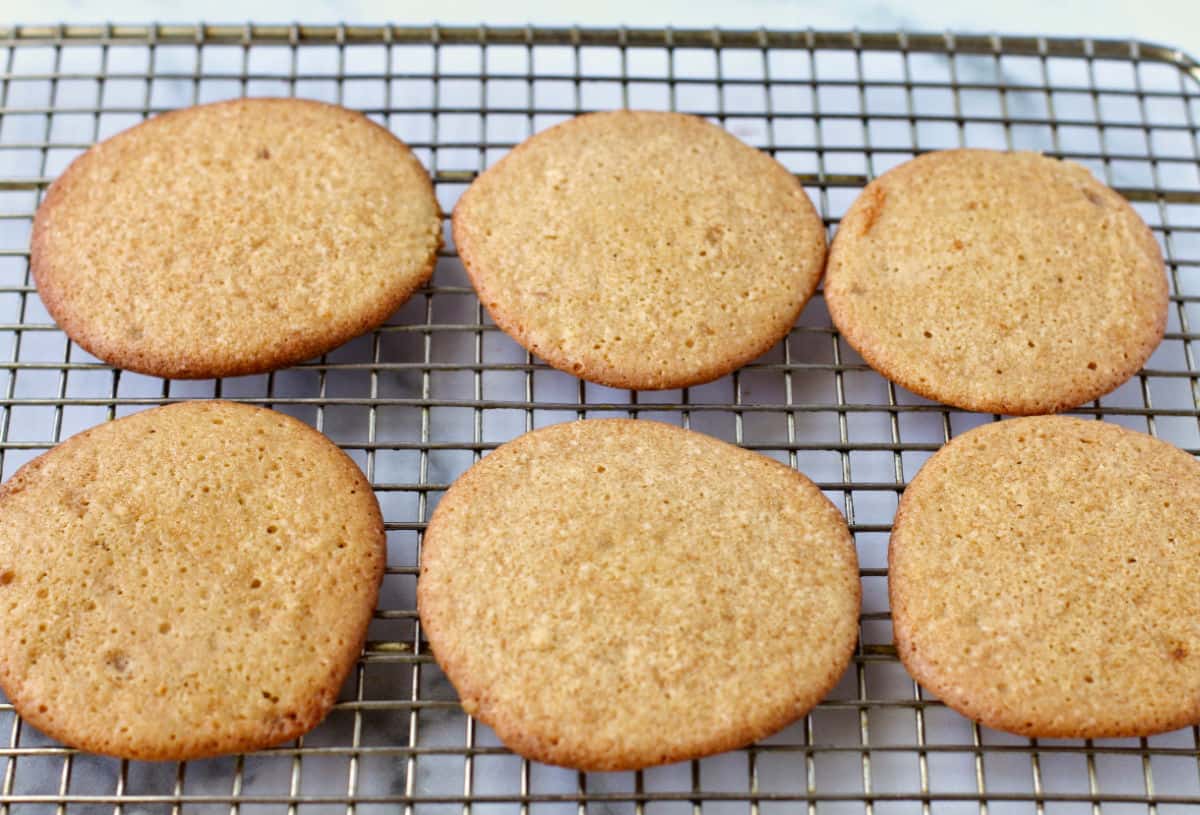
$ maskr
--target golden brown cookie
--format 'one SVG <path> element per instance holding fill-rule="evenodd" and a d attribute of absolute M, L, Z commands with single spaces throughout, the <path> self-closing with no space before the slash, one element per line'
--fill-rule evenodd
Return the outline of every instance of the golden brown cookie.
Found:
<path fill-rule="evenodd" d="M 926 154 L 896 167 L 869 184 L 842 219 L 831 249 L 823 292 L 834 322 L 847 341 L 881 374 L 919 395 L 965 409 L 1010 414 L 1040 414 L 1068 409 L 1110 392 L 1137 372 L 1163 337 L 1169 292 L 1159 247 L 1145 223 L 1121 196 L 1098 181 L 1083 166 L 1027 152 L 1007 153 L 984 150 L 953 150 Z"/>
<path fill-rule="evenodd" d="M 473 182 L 454 209 L 453 228 L 458 252 L 486 309 L 505 332 L 556 368 L 608 386 L 644 389 L 680 388 L 716 379 L 761 355 L 786 335 L 819 281 L 826 249 L 824 226 L 798 180 L 778 162 L 699 117 L 664 112 L 616 111 L 579 116 L 530 138 Z"/>
<path fill-rule="evenodd" d="M 588 770 L 632 769 L 707 755 L 747 744 L 801 718 L 831 689 L 846 668 L 856 642 L 860 592 L 855 549 L 844 518 L 811 481 L 785 465 L 698 433 L 646 420 L 588 420 L 540 428 L 498 448 L 460 478 L 439 502 L 424 539 L 417 600 L 424 634 L 468 713 L 493 727 L 503 743 L 528 758 Z"/>
<path fill-rule="evenodd" d="M 317 356 L 382 323 L 431 275 L 441 240 L 440 212 L 427 172 L 402 142 L 357 112 L 319 102 L 293 99 L 242 99 L 161 114 L 94 147 L 75 160 L 49 190 L 35 217 L 31 253 L 32 274 L 48 311 L 72 339 L 99 358 L 120 367 L 175 379 L 232 376 L 273 370 Z"/>
<path fill-rule="evenodd" d="M 303 423 L 274 411 L 228 402 L 205 400 L 150 410 L 83 432 L 22 467 L 0 490 L 0 685 L 23 718 L 50 736 L 85 750 L 128 758 L 180 760 L 266 747 L 300 736 L 322 721 L 360 652 L 377 596 L 386 557 L 381 513 L 370 486 L 353 462 L 323 436 Z"/>
<path fill-rule="evenodd" d="M 896 648 L 905 666 L 920 683 L 954 709 L 990 727 L 1034 737 L 1087 738 L 1148 735 L 1200 722 L 1200 491 L 1200 461 L 1169 444 L 1106 422 L 1047 416 L 987 424 L 954 439 L 925 464 L 904 493 L 894 525 L 889 552 L 890 593 Z"/>

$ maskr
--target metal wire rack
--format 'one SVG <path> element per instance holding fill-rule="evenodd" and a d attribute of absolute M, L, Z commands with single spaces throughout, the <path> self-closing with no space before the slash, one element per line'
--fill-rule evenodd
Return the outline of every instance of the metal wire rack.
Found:
<path fill-rule="evenodd" d="M 382 328 L 319 359 L 272 375 L 202 382 L 169 382 L 110 369 L 68 341 L 49 319 L 30 280 L 27 251 L 32 214 L 48 183 L 88 145 L 161 110 L 238 95 L 295 95 L 336 101 L 366 112 L 409 142 L 430 168 L 446 212 L 476 173 L 532 132 L 585 110 L 627 106 L 700 112 L 777 157 L 802 179 L 831 229 L 865 181 L 921 151 L 961 145 L 1033 149 L 1081 161 L 1132 201 L 1163 244 L 1173 293 L 1167 337 L 1140 374 L 1114 393 L 1078 411 L 1158 434 L 1195 454 L 1200 442 L 1200 175 L 1200 65 L 1182 52 L 1138 42 L 860 32 L 308 26 L 106 26 L 0 28 L 0 453 L 3 477 L 66 436 L 106 419 L 173 400 L 219 396 L 274 406 L 313 423 L 349 451 L 369 476 L 383 505 L 389 538 L 389 567 L 367 647 L 329 720 L 300 741 L 261 753 L 183 764 L 128 763 L 75 752 L 47 740 L 0 703 L 0 815 L 81 812 L 299 812 L 742 813 L 1174 812 L 1200 804 L 1200 730 L 1193 728 L 1143 740 L 1031 741 L 976 727 L 922 692 L 895 661 L 886 596 L 886 542 L 898 495 L 922 461 L 954 434 L 993 417 L 956 412 L 906 393 L 870 371 L 834 330 L 818 295 L 787 339 L 759 360 L 719 382 L 678 392 L 634 393 L 585 384 L 533 360 L 486 318 L 449 243 L 431 283 Z M 580 416 L 633 415 L 684 424 L 785 460 L 813 478 L 846 513 L 859 546 L 865 597 L 860 646 L 844 681 L 807 719 L 744 751 L 638 773 L 583 774 L 523 761 L 505 751 L 488 728 L 465 717 L 419 635 L 414 596 L 423 522 L 447 485 L 484 452 L 532 427 Z"/>

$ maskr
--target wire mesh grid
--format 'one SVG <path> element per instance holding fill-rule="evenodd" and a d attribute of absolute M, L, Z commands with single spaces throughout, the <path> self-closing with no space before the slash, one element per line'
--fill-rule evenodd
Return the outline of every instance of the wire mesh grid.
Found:
<path fill-rule="evenodd" d="M 693 389 L 636 393 L 591 385 L 544 366 L 495 328 L 470 288 L 449 237 L 433 279 L 383 327 L 317 360 L 275 374 L 215 381 L 171 382 L 113 370 L 68 341 L 51 321 L 30 282 L 27 253 L 32 214 L 49 181 L 87 146 L 164 109 L 240 95 L 293 95 L 334 101 L 362 110 L 411 144 L 431 172 L 446 212 L 476 174 L 529 134 L 582 111 L 620 107 L 675 109 L 705 115 L 775 156 L 801 178 L 831 230 L 865 181 L 922 151 L 960 145 L 1035 150 L 1080 161 L 1134 202 L 1163 245 L 1173 295 L 1166 338 L 1138 377 L 1079 412 L 1157 434 L 1194 453 L 1200 445 L 1200 376 L 1196 356 L 1200 318 L 1200 66 L 1181 52 L 1137 42 L 844 32 L 423 28 L 289 26 L 24 27 L 0 31 L 0 449 L 3 477 L 66 436 L 104 420 L 174 400 L 222 396 L 275 407 L 310 422 L 339 443 L 363 467 L 384 507 L 390 562 L 367 645 L 328 720 L 305 738 L 270 751 L 183 764 L 125 762 L 76 752 L 44 738 L 0 702 L 0 815 L 79 812 L 298 812 L 743 813 L 1172 812 L 1200 804 L 1200 728 L 1143 739 L 1072 741 L 1022 739 L 973 725 L 921 691 L 895 660 L 886 595 L 886 542 L 899 493 L 923 461 L 953 435 L 996 417 L 952 411 L 906 392 L 870 371 L 834 330 L 819 294 L 783 343 L 730 377 Z M 864 591 L 861 639 L 850 670 L 828 698 L 801 722 L 745 750 L 637 773 L 585 774 L 525 761 L 505 751 L 489 728 L 466 717 L 422 640 L 415 611 L 415 584 L 423 525 L 447 485 L 489 449 L 529 429 L 565 419 L 616 415 L 640 416 L 685 425 L 779 458 L 806 473 L 844 510 L 858 541 Z"/>

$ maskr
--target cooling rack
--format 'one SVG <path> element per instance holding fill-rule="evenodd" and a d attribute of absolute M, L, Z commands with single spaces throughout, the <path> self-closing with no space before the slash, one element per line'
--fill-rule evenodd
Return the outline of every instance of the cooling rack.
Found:
<path fill-rule="evenodd" d="M 273 406 L 322 428 L 362 465 L 383 504 L 390 562 L 367 646 L 328 721 L 300 741 L 260 753 L 182 764 L 125 762 L 78 753 L 47 740 L 0 703 L 0 815 L 82 812 L 213 813 L 873 813 L 1180 812 L 1200 804 L 1200 730 L 1191 728 L 1147 739 L 1064 741 L 1017 738 L 973 725 L 921 691 L 903 671 L 890 644 L 885 548 L 898 495 L 924 459 L 952 436 L 993 417 L 949 410 L 893 386 L 868 369 L 833 329 L 819 294 L 785 341 L 731 377 L 687 390 L 637 393 L 584 384 L 533 359 L 492 325 L 470 288 L 449 238 L 432 281 L 383 327 L 319 359 L 272 375 L 200 382 L 170 382 L 113 370 L 65 339 L 41 305 L 27 269 L 31 215 L 50 181 L 87 146 L 164 109 L 241 95 L 295 95 L 339 102 L 364 111 L 410 143 L 429 168 L 446 212 L 473 177 L 527 135 L 581 111 L 627 106 L 704 114 L 775 156 L 801 178 L 830 229 L 868 179 L 922 151 L 961 145 L 1042 151 L 1080 161 L 1132 201 L 1165 248 L 1172 295 L 1167 337 L 1139 375 L 1116 392 L 1077 411 L 1159 435 L 1194 453 L 1200 445 L 1200 376 L 1196 356 L 1200 318 L 1200 65 L 1180 51 L 1140 42 L 858 32 L 316 26 L 108 26 L 0 28 L 0 448 L 3 476 L 68 435 L 105 420 L 169 401 L 218 396 Z M 491 730 L 466 718 L 420 637 L 414 598 L 422 529 L 446 485 L 488 450 L 530 428 L 576 417 L 635 415 L 686 425 L 787 461 L 814 479 L 846 513 L 859 548 L 865 597 L 860 644 L 847 676 L 805 720 L 743 751 L 637 773 L 584 774 L 524 761 L 502 749 Z"/>

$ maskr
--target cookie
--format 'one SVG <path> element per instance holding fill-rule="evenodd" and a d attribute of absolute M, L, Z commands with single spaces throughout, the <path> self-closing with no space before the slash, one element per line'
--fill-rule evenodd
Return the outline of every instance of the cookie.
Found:
<path fill-rule="evenodd" d="M 143 412 L 83 432 L 22 467 L 0 490 L 0 686 L 25 721 L 70 746 L 127 759 L 180 760 L 263 748 L 298 737 L 323 720 L 362 647 L 381 581 L 385 558 L 383 524 L 371 487 L 351 460 L 314 429 L 278 412 L 228 402 L 188 402 Z"/>
<path fill-rule="evenodd" d="M 824 226 L 798 180 L 778 162 L 703 119 L 673 112 L 615 111 L 580 116 L 529 138 L 481 176 L 467 189 L 454 210 L 453 229 L 457 250 L 484 306 L 500 328 L 555 368 L 607 386 L 641 389 L 676 388 L 714 380 L 758 357 L 786 335 L 820 279 L 826 248 Z"/>
<path fill-rule="evenodd" d="M 1200 461 L 1163 441 L 1104 422 L 1045 416 L 987 424 L 955 438 L 924 465 L 902 496 L 889 549 L 889 588 L 896 647 L 901 660 L 914 678 L 953 709 L 988 726 L 1031 737 L 1084 738 L 1145 736 L 1200 722 L 1200 470 Z"/>
<path fill-rule="evenodd" d="M 879 373 L 921 396 L 968 410 L 1025 415 L 1055 412 L 1083 404 L 1115 389 L 1138 371 L 1164 335 L 1168 304 L 1168 288 L 1160 249 L 1147 226 L 1121 196 L 1095 179 L 1084 166 L 1027 152 L 1007 153 L 984 150 L 953 150 L 926 154 L 894 168 L 867 185 L 842 219 L 831 248 L 823 294 L 834 322 L 848 343 Z"/>
<path fill-rule="evenodd" d="M 240 99 L 166 113 L 100 143 L 75 160 L 49 190 L 33 221 L 31 270 L 46 308 L 73 341 L 109 364 L 143 373 L 172 378 L 203 378 L 267 372 L 315 357 L 384 322 L 431 275 L 441 240 L 441 214 L 427 173 L 403 142 L 357 112 L 319 102 L 291 99 Z"/>
<path fill-rule="evenodd" d="M 624 770 L 694 758 L 749 744 L 802 717 L 835 685 L 851 658 L 857 635 L 860 589 L 854 544 L 841 514 L 806 477 L 776 461 L 693 432 L 649 420 L 583 420 L 536 430 L 498 448 L 456 481 L 439 503 L 424 537 L 417 591 L 422 630 L 468 713 L 491 726 L 507 746 L 528 758 L 585 770 Z"/>

